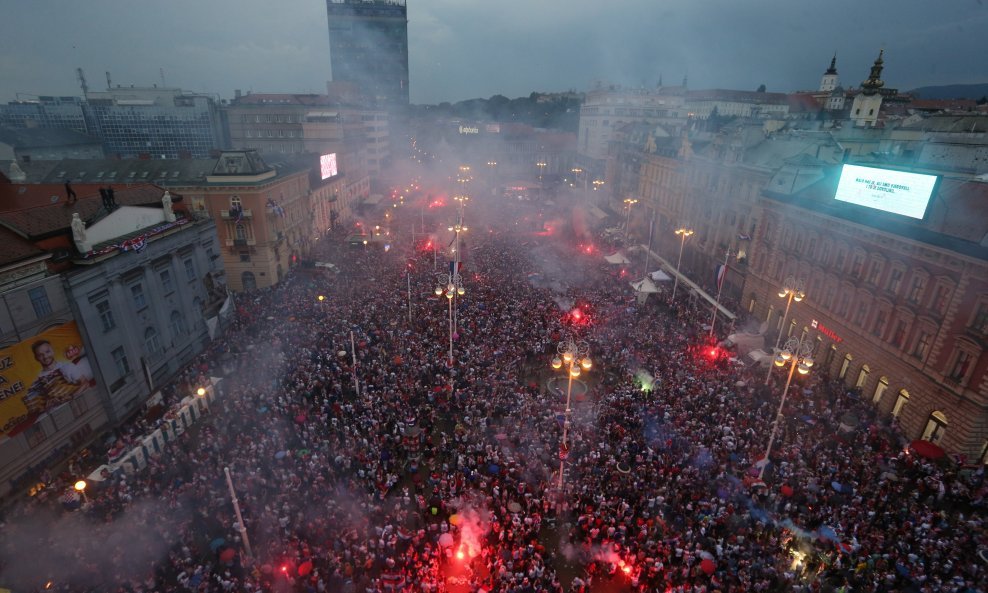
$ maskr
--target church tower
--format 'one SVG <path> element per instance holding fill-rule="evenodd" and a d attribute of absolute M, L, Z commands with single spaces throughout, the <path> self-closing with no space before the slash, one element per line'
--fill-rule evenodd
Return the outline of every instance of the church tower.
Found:
<path fill-rule="evenodd" d="M 830 64 L 830 67 L 827 69 L 822 77 L 819 90 L 821 93 L 826 92 L 830 92 L 839 86 L 839 79 L 836 67 L 836 53 L 835 53 Z"/>
<path fill-rule="evenodd" d="M 851 117 L 855 125 L 869 127 L 874 126 L 877 122 L 883 98 L 881 92 L 884 82 L 881 78 L 883 67 L 883 49 L 871 68 L 869 78 L 862 83 L 861 87 L 852 104 Z"/>

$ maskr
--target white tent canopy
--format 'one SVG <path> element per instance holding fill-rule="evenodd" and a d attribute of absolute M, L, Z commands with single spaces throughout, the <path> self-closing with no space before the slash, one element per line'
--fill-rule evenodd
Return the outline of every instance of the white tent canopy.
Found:
<path fill-rule="evenodd" d="M 662 270 L 653 271 L 650 275 L 651 280 L 656 281 L 671 281 L 672 277 L 667 274 Z"/>
<path fill-rule="evenodd" d="M 644 280 L 629 283 L 636 292 L 648 294 L 660 292 L 658 288 L 649 278 L 642 279 Z"/>
<path fill-rule="evenodd" d="M 631 262 L 623 254 L 623 253 L 619 251 L 614 254 L 605 257 L 606 261 L 611 264 L 628 264 Z"/>

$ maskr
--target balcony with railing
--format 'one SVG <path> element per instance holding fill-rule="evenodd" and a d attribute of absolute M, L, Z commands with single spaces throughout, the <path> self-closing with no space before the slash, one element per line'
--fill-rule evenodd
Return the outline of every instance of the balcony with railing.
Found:
<path fill-rule="evenodd" d="M 227 220 L 236 220 L 238 219 L 238 210 L 232 209 L 230 210 L 221 210 L 220 213 L 222 219 Z M 252 211 L 249 209 L 243 209 L 239 211 L 240 215 L 239 216 L 241 218 L 247 219 L 252 218 Z"/>

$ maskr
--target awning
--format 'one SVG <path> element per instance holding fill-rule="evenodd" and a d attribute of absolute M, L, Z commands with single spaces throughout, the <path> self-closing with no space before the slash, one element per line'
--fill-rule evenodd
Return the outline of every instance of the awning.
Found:
<path fill-rule="evenodd" d="M 661 270 L 655 270 L 650 275 L 651 280 L 656 281 L 671 281 L 673 278 Z"/>
<path fill-rule="evenodd" d="M 617 253 L 603 257 L 608 263 L 618 265 L 628 264 L 631 262 L 620 252 L 615 252 Z"/>
<path fill-rule="evenodd" d="M 642 279 L 644 280 L 629 283 L 636 292 L 648 294 L 655 293 L 659 292 L 659 290 L 653 282 L 649 278 Z"/>

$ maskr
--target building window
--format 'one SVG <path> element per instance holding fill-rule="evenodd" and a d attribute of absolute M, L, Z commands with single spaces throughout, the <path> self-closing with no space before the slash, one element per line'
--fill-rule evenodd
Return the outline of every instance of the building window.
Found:
<path fill-rule="evenodd" d="M 888 320 L 888 312 L 884 310 L 879 310 L 876 315 L 872 329 L 872 334 L 880 338 L 883 334 Z"/>
<path fill-rule="evenodd" d="M 158 355 L 162 350 L 162 348 L 158 333 L 153 327 L 148 327 L 145 332 L 144 337 L 145 348 L 148 353 L 152 355 Z"/>
<path fill-rule="evenodd" d="M 864 268 L 864 255 L 860 254 L 856 254 L 853 259 L 853 262 L 851 270 L 851 275 L 855 277 L 860 279 L 862 276 Z"/>
<path fill-rule="evenodd" d="M 872 399 L 872 403 L 876 405 L 879 403 L 884 393 L 888 389 L 889 383 L 889 379 L 883 375 L 879 380 L 876 386 Z"/>
<path fill-rule="evenodd" d="M 234 195 L 230 197 L 230 210 L 237 210 L 242 207 L 242 203 L 241 199 L 239 195 Z"/>
<path fill-rule="evenodd" d="M 921 300 L 922 295 L 925 288 L 926 280 L 923 276 L 917 276 L 919 275 L 913 277 L 912 285 L 911 285 L 908 298 L 911 302 L 918 304 Z"/>
<path fill-rule="evenodd" d="M 945 433 L 947 426 L 947 420 L 945 415 L 939 411 L 933 411 L 928 419 L 927 423 L 922 434 L 921 439 L 936 444 L 941 441 Z"/>
<path fill-rule="evenodd" d="M 934 313 L 943 314 L 946 308 L 950 293 L 950 289 L 947 285 L 939 284 L 937 286 L 930 304 L 930 308 Z"/>
<path fill-rule="evenodd" d="M 988 334 L 988 302 L 984 302 L 979 303 L 975 314 L 969 326 L 970 329 L 977 333 L 984 335 Z"/>
<path fill-rule="evenodd" d="M 897 294 L 899 289 L 901 285 L 903 274 L 902 270 L 897 268 L 893 268 L 890 274 L 890 277 L 888 287 L 890 293 Z"/>
<path fill-rule="evenodd" d="M 958 350 L 954 363 L 948 376 L 953 381 L 959 383 L 963 383 L 966 378 L 972 362 L 973 356 L 968 352 L 964 350 Z"/>
<path fill-rule="evenodd" d="M 251 260 L 249 251 L 240 251 L 239 254 L 239 261 L 242 262 L 250 262 Z"/>
<path fill-rule="evenodd" d="M 898 418 L 903 408 L 909 400 L 910 395 L 906 389 L 902 389 L 898 394 L 898 396 L 891 413 L 892 418 Z"/>
<path fill-rule="evenodd" d="M 171 314 L 169 323 L 172 336 L 177 338 L 185 334 L 186 330 L 184 318 L 180 312 L 174 309 Z"/>
<path fill-rule="evenodd" d="M 870 367 L 866 364 L 861 367 L 856 383 L 855 384 L 855 388 L 862 388 L 866 384 L 870 371 Z"/>
<path fill-rule="evenodd" d="M 848 353 L 845 356 L 842 362 L 838 377 L 838 378 L 843 379 L 845 378 L 849 367 L 853 359 L 852 355 Z"/>
<path fill-rule="evenodd" d="M 35 423 L 24 431 L 26 441 L 29 447 L 33 448 L 39 445 L 47 439 L 43 425 L 39 423 Z"/>
<path fill-rule="evenodd" d="M 909 324 L 904 320 L 899 319 L 896 323 L 894 333 L 893 331 L 892 343 L 896 348 L 901 349 L 904 347 Z"/>
<path fill-rule="evenodd" d="M 235 224 L 235 236 L 236 240 L 242 241 L 246 241 L 247 237 L 247 233 L 245 225 L 240 223 Z"/>
<path fill-rule="evenodd" d="M 130 287 L 133 301 L 136 309 L 140 310 L 145 308 L 147 305 L 142 284 L 138 283 Z"/>
<path fill-rule="evenodd" d="M 52 311 L 51 305 L 45 288 L 43 285 L 29 290 L 28 293 L 33 308 L 37 317 L 40 318 L 50 315 Z"/>
<path fill-rule="evenodd" d="M 160 279 L 164 293 L 167 294 L 173 292 L 174 288 L 171 274 L 169 270 L 162 270 L 159 274 Z"/>
<path fill-rule="evenodd" d="M 855 314 L 854 323 L 859 326 L 864 326 L 869 311 L 869 307 L 867 303 L 861 302 Z"/>
<path fill-rule="evenodd" d="M 118 347 L 111 352 L 112 357 L 117 370 L 120 377 L 124 377 L 130 373 L 130 367 L 125 353 L 123 347 Z"/>
<path fill-rule="evenodd" d="M 877 286 L 879 281 L 882 269 L 882 265 L 880 261 L 873 261 L 869 269 L 868 274 L 868 282 L 873 285 Z"/>
<path fill-rule="evenodd" d="M 931 344 L 932 334 L 925 330 L 920 330 L 912 352 L 912 356 L 922 361 L 926 358 Z"/>
<path fill-rule="evenodd" d="M 111 330 L 115 327 L 115 322 L 110 304 L 108 301 L 101 301 L 95 305 L 98 313 L 104 333 Z"/>
<path fill-rule="evenodd" d="M 183 263 L 187 280 L 196 280 L 196 275 L 194 263 L 192 259 L 186 259 Z"/>

